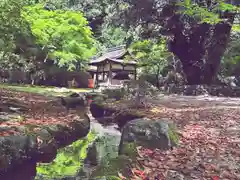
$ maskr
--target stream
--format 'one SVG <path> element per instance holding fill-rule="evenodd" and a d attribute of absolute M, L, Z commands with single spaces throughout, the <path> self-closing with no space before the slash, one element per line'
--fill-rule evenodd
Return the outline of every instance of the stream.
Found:
<path fill-rule="evenodd" d="M 35 180 L 74 180 L 103 179 L 103 180 L 108 178 L 104 177 L 108 174 L 106 166 L 108 165 L 111 160 L 117 158 L 118 154 L 118 148 L 120 141 L 121 137 L 121 133 L 117 129 L 117 125 L 103 126 L 93 119 L 91 121 L 91 129 L 87 137 L 80 140 L 75 141 L 70 145 L 61 149 L 59 149 L 56 158 L 50 163 L 41 163 L 37 164 Z M 114 175 L 111 169 L 110 174 Z"/>
<path fill-rule="evenodd" d="M 59 150 L 57 156 L 53 162 L 45 164 L 37 164 L 36 168 L 37 172 L 34 180 L 106 180 L 118 180 L 117 176 L 119 169 L 127 172 L 127 164 L 130 159 L 124 159 L 120 156 L 117 155 L 121 137 L 121 132 L 117 130 L 117 125 L 104 126 L 99 123 L 93 118 L 91 118 L 91 129 L 87 137 L 77 141 L 66 147 Z M 157 103 L 155 105 L 173 108 L 184 108 L 188 107 L 195 108 L 199 107 L 204 108 L 238 108 L 240 104 L 239 98 L 208 97 L 202 96 L 185 96 L 173 95 L 171 96 L 162 96 L 158 99 L 151 101 L 152 104 Z"/>

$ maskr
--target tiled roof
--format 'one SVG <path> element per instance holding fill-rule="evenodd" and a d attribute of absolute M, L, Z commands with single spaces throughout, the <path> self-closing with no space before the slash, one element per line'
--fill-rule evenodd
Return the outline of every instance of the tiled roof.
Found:
<path fill-rule="evenodd" d="M 121 46 L 117 47 L 108 49 L 106 53 L 101 56 L 97 58 L 96 57 L 92 58 L 91 62 L 89 63 L 92 64 L 96 64 L 104 61 L 108 59 L 108 60 L 113 61 L 117 63 L 124 63 L 124 60 L 122 59 L 117 59 L 119 58 L 126 54 L 127 52 L 127 50 L 123 47 L 125 46 Z M 134 61 L 128 61 L 128 64 L 136 64 L 136 62 Z"/>

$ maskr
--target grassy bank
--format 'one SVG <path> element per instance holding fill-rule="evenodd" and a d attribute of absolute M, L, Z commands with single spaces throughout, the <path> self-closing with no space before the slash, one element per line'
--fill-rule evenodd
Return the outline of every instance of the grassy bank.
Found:
<path fill-rule="evenodd" d="M 8 89 L 13 90 L 25 92 L 41 94 L 48 96 L 57 96 L 66 95 L 73 92 L 87 92 L 92 91 L 92 89 L 86 88 L 59 88 L 47 86 L 41 86 L 23 85 L 5 84 L 0 84 L 0 88 Z"/>

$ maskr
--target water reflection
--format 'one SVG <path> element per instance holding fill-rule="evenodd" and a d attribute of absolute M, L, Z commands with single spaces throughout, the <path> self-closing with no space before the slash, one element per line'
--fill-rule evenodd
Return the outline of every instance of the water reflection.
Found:
<path fill-rule="evenodd" d="M 31 161 L 26 162 L 21 166 L 11 170 L 3 176 L 0 175 L 0 180 L 90 180 L 88 179 L 95 180 L 93 179 L 99 180 L 112 179 L 119 180 L 116 176 L 119 170 L 118 167 L 126 167 L 126 162 L 128 162 L 128 159 L 122 159 L 122 157 L 118 157 L 118 148 L 120 141 L 121 133 L 117 130 L 115 126 L 110 126 L 104 127 L 96 122 L 91 122 L 91 130 L 87 137 L 77 141 L 66 147 L 59 150 L 57 155 L 55 159 L 50 163 L 38 163 Z"/>
<path fill-rule="evenodd" d="M 40 164 L 37 165 L 37 174 L 34 180 L 75 180 L 82 179 L 80 180 L 89 179 L 103 179 L 104 172 L 102 173 L 96 173 L 102 165 L 107 165 L 109 160 L 118 157 L 118 148 L 120 140 L 121 135 L 119 131 L 113 126 L 104 127 L 96 122 L 91 122 L 91 130 L 87 137 L 77 141 L 66 147 L 59 150 L 57 155 L 53 162 L 50 163 Z M 97 176 L 100 178 L 93 178 Z"/>
<path fill-rule="evenodd" d="M 68 177 L 75 176 L 81 167 L 82 167 L 84 159 L 86 158 L 86 153 L 88 146 L 95 138 L 95 134 L 91 132 L 90 132 L 87 137 L 81 140 L 79 140 L 66 147 L 59 150 L 57 155 L 53 162 L 49 163 L 46 163 L 38 164 L 37 169 L 37 175 L 34 180 L 47 180 L 60 179 L 64 177 Z"/>

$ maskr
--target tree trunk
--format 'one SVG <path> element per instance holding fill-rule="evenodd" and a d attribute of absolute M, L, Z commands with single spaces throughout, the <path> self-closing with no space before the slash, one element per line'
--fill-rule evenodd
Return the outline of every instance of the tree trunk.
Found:
<path fill-rule="evenodd" d="M 187 81 L 189 85 L 198 84 L 211 84 L 215 77 L 217 73 L 220 63 L 222 57 L 226 48 L 229 38 L 231 29 L 231 25 L 234 19 L 234 14 L 228 14 L 228 21 L 219 23 L 215 25 L 211 25 L 206 23 L 200 24 L 201 25 L 195 24 L 191 29 L 189 34 L 183 33 L 186 29 L 184 23 L 175 23 L 177 24 L 175 29 L 173 29 L 173 39 L 170 43 L 170 49 L 181 61 L 183 66 L 183 70 L 186 75 Z M 175 21 L 178 19 L 176 17 Z"/>

